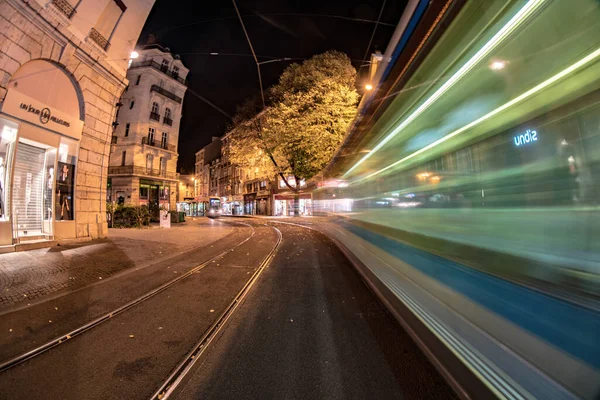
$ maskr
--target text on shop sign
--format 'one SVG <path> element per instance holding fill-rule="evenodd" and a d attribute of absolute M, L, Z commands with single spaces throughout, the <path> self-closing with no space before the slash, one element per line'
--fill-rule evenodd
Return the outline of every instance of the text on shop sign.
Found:
<path fill-rule="evenodd" d="M 36 108 L 30 104 L 20 103 L 20 108 L 30 113 L 37 115 L 39 115 L 39 119 L 42 124 L 46 124 L 51 121 L 52 122 L 66 127 L 70 127 L 70 123 L 60 118 L 53 116 L 50 109 L 46 107 L 40 110 L 41 109 Z"/>
<path fill-rule="evenodd" d="M 537 133 L 537 131 L 533 130 L 527 130 L 524 134 L 516 135 L 513 139 L 516 146 L 519 146 L 530 143 L 535 142 L 538 140 Z"/>

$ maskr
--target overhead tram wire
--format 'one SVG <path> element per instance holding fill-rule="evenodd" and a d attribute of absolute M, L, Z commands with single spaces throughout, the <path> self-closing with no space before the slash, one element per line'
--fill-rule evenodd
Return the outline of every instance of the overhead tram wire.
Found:
<path fill-rule="evenodd" d="M 263 87 L 260 66 L 260 64 L 253 48 L 252 44 L 240 13 L 235 0 L 232 0 L 235 9 L 242 27 L 246 37 L 248 43 L 255 61 L 257 69 L 262 101 L 264 109 L 266 106 Z"/>
<path fill-rule="evenodd" d="M 386 3 L 387 0 L 383 0 L 383 1 L 376 23 L 375 21 L 375 26 L 363 57 L 362 63 L 359 69 L 358 73 L 361 73 L 360 72 L 367 61 L 367 56 L 371 47 L 373 40 L 382 16 Z"/>
<path fill-rule="evenodd" d="M 377 22 L 367 19 L 357 18 L 338 15 L 322 14 L 298 13 L 271 13 L 267 14 L 253 15 L 253 14 L 241 16 L 246 18 L 253 17 L 259 17 L 263 16 L 267 17 L 274 16 L 284 16 L 305 17 L 328 18 L 340 19 L 354 22 L 371 23 L 375 23 Z M 237 17 L 221 17 L 219 18 L 215 18 L 198 21 L 166 28 L 160 30 L 155 33 L 157 35 L 170 30 L 178 29 L 209 22 L 222 21 L 232 19 Z M 379 25 L 391 27 L 395 27 L 394 24 L 379 22 Z"/>

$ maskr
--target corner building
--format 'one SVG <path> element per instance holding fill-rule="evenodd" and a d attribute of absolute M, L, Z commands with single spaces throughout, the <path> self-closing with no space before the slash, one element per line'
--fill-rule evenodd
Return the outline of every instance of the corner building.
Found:
<path fill-rule="evenodd" d="M 155 0 L 0 0 L 0 245 L 11 245 L 30 240 L 67 239 L 88 239 L 106 236 L 106 194 L 109 151 L 117 102 L 127 84 L 125 76 L 129 56 Z"/>
<path fill-rule="evenodd" d="M 161 207 L 175 211 L 176 203 L 177 181 L 176 169 L 178 157 L 177 147 L 183 100 L 187 87 L 186 77 L 188 72 L 177 55 L 171 54 L 169 49 L 153 44 L 138 50 L 138 58 L 133 60 L 127 72 L 129 85 L 121 98 L 116 127 L 112 141 L 109 172 L 110 184 L 110 199 L 120 204 L 144 205 L 156 210 Z"/>

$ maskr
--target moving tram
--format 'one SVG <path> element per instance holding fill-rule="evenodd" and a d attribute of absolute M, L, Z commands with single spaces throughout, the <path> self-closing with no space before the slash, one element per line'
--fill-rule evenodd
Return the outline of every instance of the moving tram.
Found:
<path fill-rule="evenodd" d="M 208 201 L 205 201 L 204 204 L 205 215 L 209 218 L 218 218 L 221 216 L 222 212 L 221 206 L 221 202 L 219 197 L 209 197 Z"/>

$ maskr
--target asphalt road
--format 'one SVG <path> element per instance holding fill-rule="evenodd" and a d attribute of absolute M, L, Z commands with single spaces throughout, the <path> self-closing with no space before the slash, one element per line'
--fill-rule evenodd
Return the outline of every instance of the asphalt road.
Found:
<path fill-rule="evenodd" d="M 275 258 L 215 342 L 209 348 L 175 393 L 176 399 L 371 399 L 441 399 L 454 398 L 452 391 L 406 333 L 382 306 L 361 280 L 351 264 L 333 243 L 320 233 L 299 227 L 277 224 L 283 235 L 283 244 Z"/>
<path fill-rule="evenodd" d="M 265 270 L 240 306 L 175 393 L 180 399 L 283 398 L 372 398 L 437 399 L 453 398 L 453 393 L 411 339 L 377 301 L 339 250 L 322 234 L 302 228 L 277 224 L 283 235 L 283 242 L 269 268 Z M 99 326 L 33 359 L 0 374 L 0 399 L 148 399 L 248 280 L 276 242 L 277 234 L 264 220 L 243 220 L 254 226 L 256 234 L 247 242 L 176 285 Z"/>

